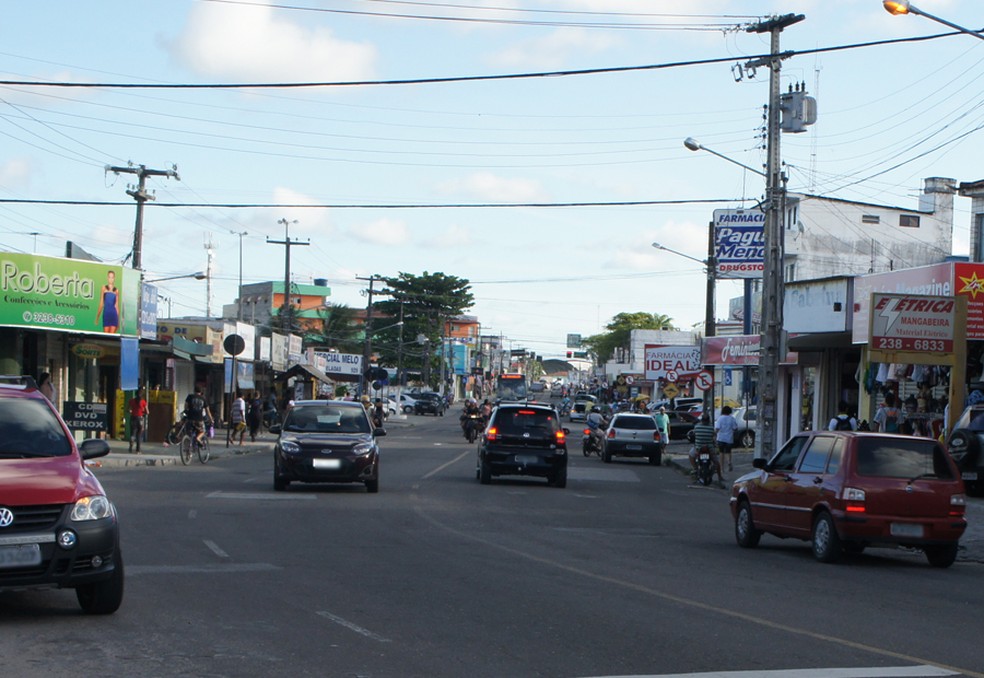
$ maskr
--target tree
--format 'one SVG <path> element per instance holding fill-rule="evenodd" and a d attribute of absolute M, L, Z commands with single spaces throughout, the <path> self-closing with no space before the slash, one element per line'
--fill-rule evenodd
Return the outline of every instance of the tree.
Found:
<path fill-rule="evenodd" d="M 321 346 L 334 348 L 343 353 L 360 353 L 363 339 L 363 329 L 361 323 L 356 321 L 356 311 L 347 305 L 341 304 L 329 304 L 320 312 L 321 318 L 320 332 L 309 332 L 304 337 L 304 342 Z"/>
<path fill-rule="evenodd" d="M 606 326 L 607 332 L 585 338 L 582 342 L 603 362 L 612 358 L 618 348 L 628 349 L 632 330 L 675 330 L 670 317 L 665 315 L 645 312 L 622 312 L 614 316 Z"/>
<path fill-rule="evenodd" d="M 401 349 L 404 369 L 419 370 L 425 375 L 435 374 L 435 379 L 426 379 L 432 386 L 436 385 L 436 375 L 440 374 L 441 341 L 447 321 L 472 307 L 474 300 L 468 280 L 439 273 L 425 273 L 418 275 L 402 272 L 396 277 L 384 278 L 385 287 L 379 294 L 390 298 L 374 304 L 373 316 L 386 316 L 390 325 L 402 318 L 403 326 L 382 331 L 374 337 L 374 348 L 386 365 L 397 365 Z M 401 348 L 400 341 L 401 333 L 404 340 Z"/>

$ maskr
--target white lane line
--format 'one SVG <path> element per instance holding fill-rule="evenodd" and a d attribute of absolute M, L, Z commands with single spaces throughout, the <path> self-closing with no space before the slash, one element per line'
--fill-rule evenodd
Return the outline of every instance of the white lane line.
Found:
<path fill-rule="evenodd" d="M 282 493 L 277 494 L 271 493 L 255 493 L 215 491 L 206 495 L 207 498 L 230 499 L 265 500 L 271 501 L 284 500 L 314 500 L 317 496 L 310 494 Z"/>
<path fill-rule="evenodd" d="M 471 455 L 472 451 L 465 451 L 457 457 L 443 464 L 424 475 L 422 478 L 424 480 L 428 479 L 441 471 Z"/>
<path fill-rule="evenodd" d="M 225 552 L 214 542 L 210 540 L 203 540 L 204 544 L 216 555 L 221 558 L 228 559 L 229 555 Z"/>
<path fill-rule="evenodd" d="M 151 574 L 215 574 L 260 572 L 278 570 L 283 569 L 278 566 L 267 563 L 224 563 L 220 564 L 188 565 L 126 565 L 126 575 L 131 576 Z"/>
<path fill-rule="evenodd" d="M 191 509 L 188 514 L 188 518 L 191 519 L 196 519 L 197 517 L 197 509 Z"/>
<path fill-rule="evenodd" d="M 382 643 L 392 642 L 389 639 L 374 633 L 343 618 L 326 611 L 319 611 L 317 614 L 333 622 L 351 630 L 359 634 Z"/>
<path fill-rule="evenodd" d="M 622 676 L 607 676 L 603 678 L 912 678 L 953 676 L 961 674 L 930 665 L 918 665 L 916 666 L 887 667 L 830 668 L 826 669 L 796 669 L 710 672 L 677 674 L 661 674 Z"/>

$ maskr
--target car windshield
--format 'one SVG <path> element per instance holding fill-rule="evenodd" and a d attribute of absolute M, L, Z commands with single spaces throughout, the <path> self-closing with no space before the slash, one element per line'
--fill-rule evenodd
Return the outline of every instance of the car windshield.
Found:
<path fill-rule="evenodd" d="M 0 399 L 0 458 L 54 457 L 70 455 L 72 449 L 67 437 L 57 418 L 44 401 L 38 399 L 18 398 Z"/>
<path fill-rule="evenodd" d="M 371 431 L 369 422 L 362 408 L 322 406 L 296 407 L 291 410 L 282 429 L 289 432 L 320 433 L 367 433 Z"/>
<path fill-rule="evenodd" d="M 558 429 L 557 420 L 552 412 L 543 410 L 523 409 L 505 409 L 498 412 L 494 424 L 501 434 L 518 434 L 538 432 L 553 435 Z"/>
<path fill-rule="evenodd" d="M 913 479 L 923 477 L 951 480 L 953 475 L 950 465 L 946 461 L 945 453 L 942 447 L 932 440 L 923 438 L 873 438 L 860 438 L 857 442 L 857 453 L 856 457 L 857 473 L 862 476 L 900 478 Z"/>
<path fill-rule="evenodd" d="M 631 417 L 619 416 L 614 420 L 613 427 L 618 429 L 639 430 L 654 430 L 656 427 L 655 420 L 650 417 Z"/>

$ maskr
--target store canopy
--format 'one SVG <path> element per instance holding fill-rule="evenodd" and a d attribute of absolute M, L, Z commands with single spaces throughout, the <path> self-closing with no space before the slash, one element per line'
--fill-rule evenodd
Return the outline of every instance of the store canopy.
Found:
<path fill-rule="evenodd" d="M 277 381 L 284 381 L 289 378 L 294 377 L 301 376 L 313 378 L 326 384 L 332 384 L 333 380 L 320 370 L 312 366 L 304 364 L 295 364 L 277 377 Z"/>

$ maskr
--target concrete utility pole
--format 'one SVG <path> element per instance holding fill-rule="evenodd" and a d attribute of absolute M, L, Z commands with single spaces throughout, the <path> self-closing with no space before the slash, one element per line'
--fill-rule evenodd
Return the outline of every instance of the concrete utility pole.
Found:
<path fill-rule="evenodd" d="M 133 269 L 142 269 L 142 252 L 143 206 L 146 201 L 156 199 L 154 195 L 148 194 L 145 189 L 145 181 L 147 176 L 159 176 L 172 177 L 180 181 L 175 165 L 171 170 L 163 170 L 149 169 L 144 165 L 120 167 L 107 165 L 104 171 L 111 171 L 117 174 L 135 174 L 138 178 L 138 184 L 136 189 L 130 188 L 125 192 L 137 202 L 137 207 L 132 254 Z"/>
<path fill-rule="evenodd" d="M 237 319 L 242 322 L 243 318 L 243 301 L 242 297 L 243 275 L 243 237 L 249 234 L 245 231 L 240 232 L 230 229 L 230 233 L 239 237 L 239 273 L 237 297 Z"/>
<path fill-rule="evenodd" d="M 782 56 L 780 52 L 780 34 L 784 28 L 804 20 L 804 15 L 787 14 L 747 27 L 748 32 L 771 33 L 770 57 L 748 63 L 745 68 L 770 67 L 770 87 L 767 125 L 766 218 L 764 229 L 766 246 L 763 276 L 761 349 L 759 367 L 759 398 L 758 417 L 761 424 L 761 456 L 770 459 L 778 447 L 777 434 L 779 367 L 785 345 L 782 339 L 784 287 L 783 255 L 785 192 L 785 179 L 781 170 L 780 141 L 780 76 Z"/>
<path fill-rule="evenodd" d="M 360 380 L 360 393 L 364 395 L 368 384 L 365 374 L 370 367 L 371 357 L 372 327 L 372 301 L 374 293 L 374 282 L 384 280 L 381 276 L 373 274 L 366 278 L 356 277 L 357 280 L 368 281 L 366 316 L 364 326 L 364 338 L 363 357 L 362 374 Z"/>
<path fill-rule="evenodd" d="M 285 246 L 285 267 L 283 297 L 283 307 L 281 311 L 281 327 L 285 332 L 289 333 L 290 327 L 289 312 L 290 306 L 290 248 L 293 246 L 309 246 L 311 241 L 304 242 L 297 240 L 291 240 L 289 236 L 289 225 L 292 223 L 297 224 L 297 220 L 290 221 L 283 217 L 276 223 L 284 225 L 285 235 L 284 240 L 280 241 L 272 240 L 267 237 L 266 242 L 269 244 L 277 244 Z"/>

